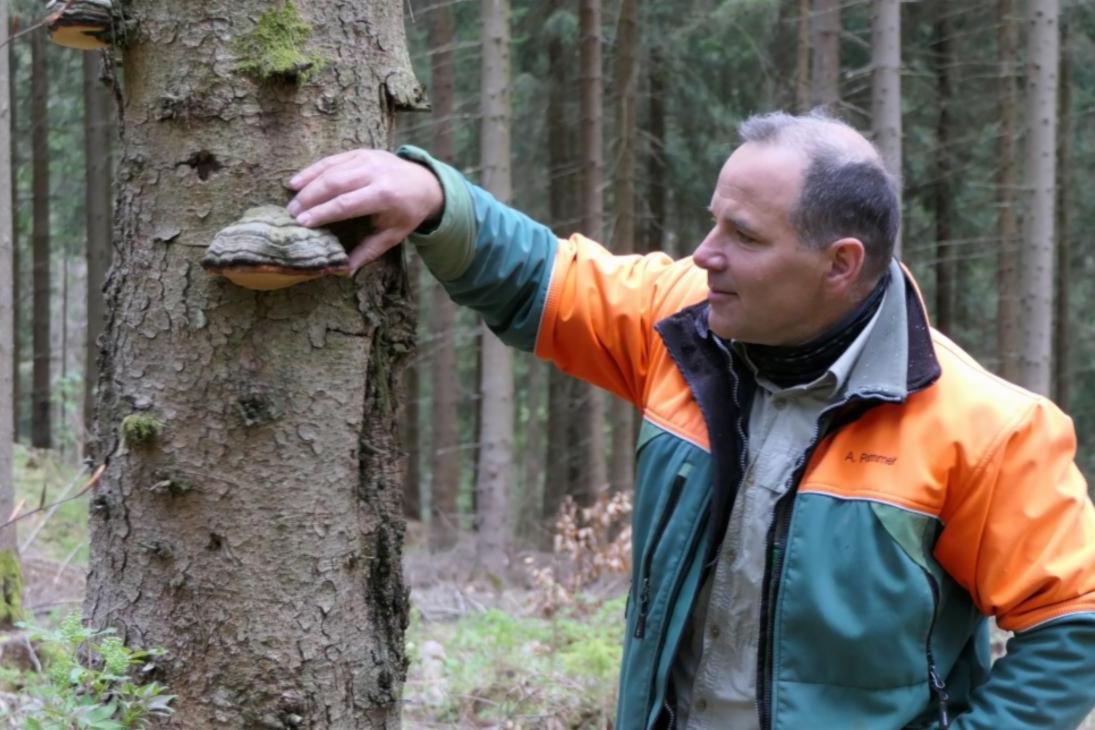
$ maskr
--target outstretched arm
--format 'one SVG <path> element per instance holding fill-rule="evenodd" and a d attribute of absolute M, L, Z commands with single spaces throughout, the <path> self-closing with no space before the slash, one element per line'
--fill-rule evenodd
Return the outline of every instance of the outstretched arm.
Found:
<path fill-rule="evenodd" d="M 561 369 L 640 405 L 655 320 L 697 300 L 706 292 L 702 273 L 687 261 L 673 263 L 666 255 L 614 256 L 596 243 L 577 235 L 561 241 L 550 229 L 498 201 L 451 168 L 416 148 L 404 147 L 395 156 L 384 153 L 346 153 L 315 164 L 290 181 L 300 191 L 289 209 L 305 225 L 319 225 L 346 217 L 371 215 L 375 232 L 350 255 L 353 267 L 374 259 L 406 237 L 414 244 L 426 265 L 457 303 L 476 309 L 499 337 L 509 344 L 554 361 Z"/>

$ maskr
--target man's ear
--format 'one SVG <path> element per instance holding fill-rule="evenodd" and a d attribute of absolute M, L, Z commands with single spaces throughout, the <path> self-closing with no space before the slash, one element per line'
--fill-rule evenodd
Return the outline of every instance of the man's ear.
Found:
<path fill-rule="evenodd" d="M 858 285 L 865 262 L 865 249 L 863 244 L 858 238 L 848 237 L 833 242 L 828 248 L 829 268 L 826 274 L 826 280 L 830 288 L 835 291 L 850 292 Z"/>

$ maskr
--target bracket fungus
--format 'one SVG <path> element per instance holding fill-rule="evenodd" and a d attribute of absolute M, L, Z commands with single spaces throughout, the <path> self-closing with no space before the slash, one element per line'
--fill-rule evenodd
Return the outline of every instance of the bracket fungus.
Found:
<path fill-rule="evenodd" d="M 218 232 L 200 264 L 211 274 L 223 276 L 239 286 L 256 290 L 275 290 L 328 275 L 350 276 L 349 261 L 345 249 L 334 234 L 324 229 L 310 229 L 299 225 L 283 207 L 269 205 L 247 209 L 241 219 Z"/>
<path fill-rule="evenodd" d="M 46 22 L 50 38 L 55 43 L 62 46 L 83 50 L 93 50 L 109 47 L 112 30 L 112 0 L 51 0 L 47 6 L 47 15 Z"/>

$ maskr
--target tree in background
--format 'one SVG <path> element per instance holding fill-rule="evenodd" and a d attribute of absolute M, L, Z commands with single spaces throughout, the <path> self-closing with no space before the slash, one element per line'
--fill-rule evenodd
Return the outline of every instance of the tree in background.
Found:
<path fill-rule="evenodd" d="M 827 106 L 834 111 L 840 102 L 841 25 L 841 0 L 814 0 L 813 6 L 811 36 L 811 106 Z"/>
<path fill-rule="evenodd" d="M 1017 211 L 1017 195 L 1019 175 L 1019 122 L 1020 98 L 1017 84 L 1019 61 L 1019 25 L 1016 0 L 998 0 L 996 7 L 997 38 L 998 110 L 1000 125 L 998 138 L 997 193 L 997 216 L 996 227 L 998 240 L 996 295 L 997 354 L 1000 374 L 1008 380 L 1018 381 L 1020 374 L 1020 334 L 1019 227 Z"/>
<path fill-rule="evenodd" d="M 953 9 L 950 4 L 941 1 L 936 4 L 932 47 L 937 94 L 936 101 L 937 119 L 933 154 L 934 174 L 932 190 L 935 219 L 934 237 L 935 243 L 935 326 L 945 333 L 953 333 L 955 321 L 957 255 L 954 251 L 955 245 L 954 212 L 955 136 L 952 106 L 956 103 L 955 86 L 956 61 L 953 43 L 954 27 L 951 16 Z"/>
<path fill-rule="evenodd" d="M 613 176 L 614 220 L 611 250 L 618 254 L 632 253 L 637 247 L 634 182 L 637 126 L 636 111 L 637 104 L 639 32 L 637 0 L 621 0 L 617 27 L 613 65 L 613 86 L 616 102 L 614 127 L 617 137 Z M 615 397 L 612 401 L 612 454 L 610 483 L 613 491 L 630 490 L 633 486 L 634 458 L 634 406 L 621 399 Z"/>
<path fill-rule="evenodd" d="M 512 355 L 508 347 L 489 331 L 484 331 L 482 341 L 481 420 L 476 491 L 477 498 L 478 562 L 489 573 L 500 575 L 508 564 L 511 536 L 508 494 L 512 487 L 514 471 L 513 446 L 514 415 Z M 510 151 L 510 0 L 482 0 L 482 47 L 481 86 L 482 140 L 490 141 L 481 145 L 482 186 L 504 203 L 512 199 Z"/>
<path fill-rule="evenodd" d="M 190 727 L 391 727 L 397 724 L 406 662 L 402 637 L 409 615 L 401 568 L 402 494 L 396 419 L 402 368 L 413 346 L 413 312 L 398 250 L 350 278 L 327 278 L 276 291 L 257 293 L 205 275 L 198 262 L 214 235 L 254 205 L 287 203 L 286 178 L 310 162 L 350 146 L 387 147 L 395 111 L 418 103 L 406 52 L 400 3 L 384 0 L 358 3 L 318 0 L 302 5 L 240 0 L 212 16 L 205 4 L 131 0 L 125 8 L 139 29 L 128 38 L 124 52 L 124 146 L 118 164 L 115 262 L 107 283 L 103 362 L 98 397 L 96 459 L 107 465 L 91 501 L 91 552 L 85 615 L 97 627 L 114 626 L 128 643 L 167 649 L 150 670 L 178 695 L 177 711 Z M 357 244 L 365 230 L 354 223 L 338 230 L 346 244 Z"/>
<path fill-rule="evenodd" d="M 112 106 L 108 89 L 100 78 L 101 59 L 94 53 L 84 53 L 82 62 L 86 170 L 85 174 L 86 258 L 86 321 L 85 336 L 83 421 L 85 432 L 90 434 L 93 428 L 94 408 L 94 390 L 98 377 L 97 360 L 99 349 L 97 344 L 105 316 L 103 305 L 102 288 L 111 259 L 112 217 Z"/>
<path fill-rule="evenodd" d="M 13 447 L 15 437 L 13 408 L 1 408 L 0 413 L 0 629 L 10 629 L 20 613 L 22 583 L 15 523 L 5 525 L 15 506 Z M 16 331 L 13 304 L 13 207 L 0 205 L 0 272 L 4 273 L 0 285 L 0 400 L 11 404 L 14 392 L 14 344 Z M 5 187 L 12 185 L 11 104 L 13 97 L 8 91 L 12 84 L 8 53 L 0 51 L 0 133 L 0 192 L 0 201 L 11 201 L 11 190 Z M 9 43 L 9 0 L 0 0 L 0 44 Z"/>
<path fill-rule="evenodd" d="M 30 121 L 32 130 L 33 192 L 33 302 L 32 308 L 33 330 L 33 361 L 31 442 L 34 447 L 47 448 L 52 447 L 50 357 L 51 349 L 50 296 L 51 292 L 50 261 L 50 201 L 48 81 L 47 38 L 45 28 L 39 28 L 31 33 L 31 68 L 32 90 Z"/>
<path fill-rule="evenodd" d="M 604 241 L 604 175 L 602 45 L 602 13 L 600 0 L 579 0 L 580 50 L 580 145 L 579 162 L 581 186 L 579 232 L 597 241 Z M 573 386 L 578 403 L 581 457 L 577 466 L 577 483 L 571 493 L 581 505 L 589 505 L 608 483 L 606 448 L 604 433 L 606 410 L 604 392 L 583 383 Z"/>
<path fill-rule="evenodd" d="M 1059 0 L 1040 0 L 1029 5 L 1026 86 L 1026 163 L 1024 175 L 1027 191 L 1019 272 L 1022 312 L 1020 329 L 1021 345 L 1020 384 L 1033 391 L 1048 396 L 1051 391 L 1052 370 L 1053 306 L 1055 246 L 1054 234 L 1056 177 L 1059 41 Z"/>
<path fill-rule="evenodd" d="M 445 291 L 438 283 L 431 281 L 430 287 L 432 303 L 430 328 L 433 344 L 431 378 L 434 390 L 431 412 L 432 440 L 431 469 L 431 512 L 429 544 L 432 550 L 447 549 L 455 543 L 459 521 L 457 498 L 460 480 L 457 423 L 457 408 L 459 388 L 454 339 L 455 308 Z M 427 21 L 430 54 L 432 107 L 435 118 L 432 136 L 433 154 L 447 163 L 455 160 L 453 126 L 455 84 L 453 63 L 454 23 L 451 7 L 447 0 L 441 0 L 429 8 Z"/>
<path fill-rule="evenodd" d="M 874 0 L 872 7 L 872 116 L 873 140 L 879 149 L 886 167 L 896 180 L 900 203 L 902 187 L 902 122 L 901 97 L 901 0 Z M 895 246 L 895 254 L 901 256 L 900 237 Z"/>

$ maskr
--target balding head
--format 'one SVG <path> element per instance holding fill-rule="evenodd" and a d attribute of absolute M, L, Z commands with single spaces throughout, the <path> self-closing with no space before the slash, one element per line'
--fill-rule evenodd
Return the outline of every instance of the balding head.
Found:
<path fill-rule="evenodd" d="M 900 211 L 895 182 L 886 171 L 878 150 L 854 128 L 817 110 L 801 117 L 778 112 L 750 117 L 738 126 L 743 143 L 789 147 L 801 151 L 806 163 L 799 199 L 789 215 L 803 245 L 822 249 L 839 238 L 854 237 L 861 241 L 865 252 L 864 277 L 873 283 L 885 271 L 892 256 L 900 222 Z"/>

